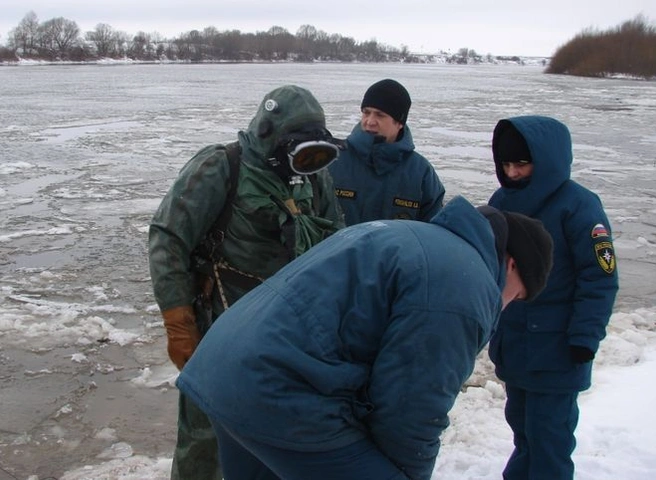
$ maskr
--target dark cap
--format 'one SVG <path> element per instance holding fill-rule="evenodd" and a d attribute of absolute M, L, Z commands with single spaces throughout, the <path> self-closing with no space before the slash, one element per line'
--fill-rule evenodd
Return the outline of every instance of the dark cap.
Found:
<path fill-rule="evenodd" d="M 527 143 L 524 137 L 511 122 L 504 122 L 503 126 L 497 134 L 494 153 L 496 161 L 500 163 L 516 163 L 521 162 L 532 163 L 532 157 Z"/>
<path fill-rule="evenodd" d="M 495 237 L 495 246 L 498 258 L 500 263 L 504 262 L 508 235 L 508 230 L 507 221 L 501 211 L 489 205 L 477 206 L 477 209 L 489 222 Z"/>
<path fill-rule="evenodd" d="M 553 240 L 541 221 L 529 217 L 519 213 L 502 211 L 508 226 L 508 230 L 506 251 L 516 262 L 520 276 L 527 291 L 526 302 L 535 299 L 546 285 L 553 261 Z"/>
<path fill-rule="evenodd" d="M 407 90 L 397 81 L 390 79 L 385 79 L 371 85 L 365 93 L 361 105 L 361 109 L 368 107 L 375 108 L 384 112 L 400 123 L 405 124 L 407 120 L 408 114 L 411 104 L 411 99 Z"/>

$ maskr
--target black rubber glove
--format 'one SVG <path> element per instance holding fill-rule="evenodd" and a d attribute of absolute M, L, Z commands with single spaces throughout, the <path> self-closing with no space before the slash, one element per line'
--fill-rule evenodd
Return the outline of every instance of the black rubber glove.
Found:
<path fill-rule="evenodd" d="M 589 349 L 585 347 L 576 345 L 570 345 L 570 355 L 571 359 L 574 363 L 581 364 L 589 362 L 593 360 L 596 354 Z"/>

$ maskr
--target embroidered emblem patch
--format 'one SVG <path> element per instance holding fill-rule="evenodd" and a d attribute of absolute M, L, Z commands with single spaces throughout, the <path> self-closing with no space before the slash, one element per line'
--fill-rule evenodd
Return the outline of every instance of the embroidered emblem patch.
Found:
<path fill-rule="evenodd" d="M 616 260 L 612 243 L 610 242 L 600 242 L 594 245 L 596 257 L 598 262 L 601 267 L 606 273 L 611 274 L 615 271 L 616 265 Z"/>
<path fill-rule="evenodd" d="M 591 237 L 594 238 L 607 237 L 609 236 L 608 232 L 606 228 L 603 224 L 599 223 L 594 226 L 591 232 Z"/>

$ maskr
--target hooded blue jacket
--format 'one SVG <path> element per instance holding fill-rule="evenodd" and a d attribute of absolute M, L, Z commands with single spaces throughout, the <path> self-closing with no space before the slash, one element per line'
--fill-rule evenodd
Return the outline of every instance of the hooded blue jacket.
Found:
<path fill-rule="evenodd" d="M 413 221 L 374 221 L 343 229 L 300 256 L 232 306 L 218 318 L 178 378 L 177 386 L 209 415 L 242 436 L 279 447 L 299 451 L 325 451 L 346 446 L 370 435 L 381 450 L 413 480 L 429 480 L 440 445 L 439 436 L 448 423 L 448 414 L 465 380 L 472 372 L 477 353 L 486 345 L 503 306 L 500 293 L 506 278 L 495 249 L 495 240 L 489 224 L 463 197 L 456 197 L 429 223 Z"/>
<path fill-rule="evenodd" d="M 569 345 L 583 346 L 596 353 L 610 317 L 618 287 L 618 279 L 610 226 L 598 196 L 570 179 L 572 148 L 570 133 L 566 126 L 553 118 L 537 116 L 523 116 L 500 121 L 495 130 L 492 145 L 497 176 L 502 186 L 492 195 L 489 204 L 500 209 L 522 213 L 542 221 L 554 240 L 553 267 L 546 287 L 533 302 L 513 302 L 504 311 L 489 347 L 489 354 L 495 364 L 498 377 L 510 385 L 532 391 L 548 393 L 574 392 L 590 388 L 592 363 L 576 364 L 570 359 Z M 533 170 L 530 180 L 524 188 L 514 188 L 505 175 L 497 153 L 498 133 L 505 127 L 504 122 L 510 122 L 525 138 L 532 158 Z"/>
<path fill-rule="evenodd" d="M 381 137 L 364 131 L 358 122 L 347 139 L 347 149 L 341 152 L 338 160 L 332 163 L 328 168 L 333 180 L 335 191 L 345 216 L 346 226 L 381 219 L 404 219 L 428 221 L 442 208 L 445 190 L 433 166 L 422 156 L 414 151 L 414 144 L 409 127 L 405 125 L 402 138 L 392 144 L 381 141 Z"/>

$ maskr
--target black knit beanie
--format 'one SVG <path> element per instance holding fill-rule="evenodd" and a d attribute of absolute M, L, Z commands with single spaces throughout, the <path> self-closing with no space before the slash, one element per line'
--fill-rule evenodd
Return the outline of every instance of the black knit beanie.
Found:
<path fill-rule="evenodd" d="M 532 157 L 527 143 L 524 137 L 511 122 L 504 122 L 497 134 L 494 149 L 495 162 L 502 163 L 532 162 Z"/>
<path fill-rule="evenodd" d="M 495 239 L 495 246 L 500 265 L 504 262 L 507 245 L 508 233 L 508 228 L 506 219 L 502 212 L 495 208 L 488 205 L 478 206 L 477 209 L 489 222 L 492 228 Z"/>
<path fill-rule="evenodd" d="M 361 105 L 361 110 L 367 107 L 375 108 L 384 112 L 389 115 L 401 124 L 405 124 L 407 120 L 408 114 L 411 104 L 411 99 L 409 93 L 401 84 L 394 80 L 390 79 L 385 79 L 371 85 L 365 93 Z"/>
<path fill-rule="evenodd" d="M 508 233 L 506 250 L 509 255 L 513 257 L 518 266 L 519 274 L 527 291 L 526 302 L 535 299 L 546 285 L 553 261 L 553 240 L 540 221 L 515 212 L 502 211 L 508 226 Z"/>

